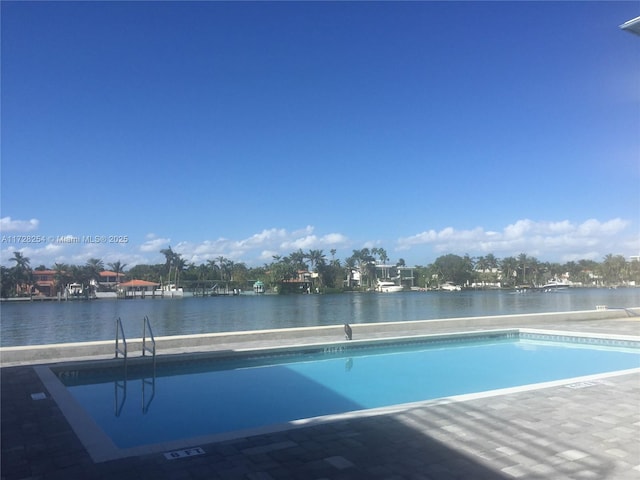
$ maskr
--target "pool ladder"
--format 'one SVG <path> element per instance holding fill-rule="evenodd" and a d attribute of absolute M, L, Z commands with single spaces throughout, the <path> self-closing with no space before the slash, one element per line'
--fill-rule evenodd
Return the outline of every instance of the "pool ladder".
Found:
<path fill-rule="evenodd" d="M 148 351 L 152 356 L 155 365 L 156 355 L 156 344 L 154 336 L 149 321 L 148 316 L 145 316 L 143 320 L 143 329 L 142 350 L 142 354 L 144 357 Z M 150 340 L 151 346 L 147 346 L 147 331 L 148 329 Z"/>
<path fill-rule="evenodd" d="M 142 378 L 142 413 L 146 414 L 155 396 L 155 380 L 156 358 L 156 343 L 148 317 L 146 315 L 143 320 L 142 357 L 150 353 L 153 359 L 153 369 L 151 378 Z M 122 380 L 116 380 L 114 383 L 115 394 L 114 405 L 114 412 L 115 416 L 119 417 L 126 401 L 127 395 L 127 362 L 128 354 L 127 345 L 121 318 L 117 318 L 116 323 L 115 358 L 118 358 L 120 354 L 124 359 L 124 374 Z M 147 388 L 151 388 L 150 396 L 147 393 Z M 149 341 L 147 341 L 147 331 L 149 336 Z M 122 342 L 122 347 L 120 344 L 120 339 Z"/>
<path fill-rule="evenodd" d="M 142 356 L 146 356 L 147 352 L 151 354 L 155 364 L 156 354 L 156 343 L 148 317 L 146 315 L 143 320 Z M 120 316 L 116 320 L 115 356 L 116 360 L 121 354 L 124 359 L 125 365 L 127 360 L 128 355 L 127 344 L 122 322 Z M 147 330 L 149 334 L 149 340 L 150 346 L 147 345 Z M 120 346 L 120 340 L 122 340 L 122 346 Z"/>
<path fill-rule="evenodd" d="M 126 365 L 127 355 L 127 348 L 126 339 L 121 319 L 119 316 L 116 320 L 116 327 L 115 350 L 115 358 L 117 358 L 120 353 L 124 358 L 125 365 Z M 122 348 L 119 346 L 120 342 L 120 334 L 122 338 Z"/>

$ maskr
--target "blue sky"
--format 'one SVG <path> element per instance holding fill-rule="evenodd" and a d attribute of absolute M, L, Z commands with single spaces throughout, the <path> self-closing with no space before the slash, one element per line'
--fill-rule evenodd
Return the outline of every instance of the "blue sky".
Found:
<path fill-rule="evenodd" d="M 607 254 L 640 255 L 640 38 L 617 27 L 640 13 L 637 2 L 103 2 L 2 2 L 2 67 L 1 262 L 7 266 L 15 250 L 28 256 L 33 266 L 58 262 L 82 264 L 92 257 L 129 264 L 163 262 L 160 250 L 169 246 L 196 264 L 221 256 L 256 267 L 295 250 L 322 249 L 328 258 L 332 248 L 342 260 L 362 247 L 384 247 L 391 262 L 426 265 L 442 254 L 516 256 L 523 252 L 542 261 L 601 260 Z M 77 244 L 60 241 L 65 236 L 81 239 Z"/>

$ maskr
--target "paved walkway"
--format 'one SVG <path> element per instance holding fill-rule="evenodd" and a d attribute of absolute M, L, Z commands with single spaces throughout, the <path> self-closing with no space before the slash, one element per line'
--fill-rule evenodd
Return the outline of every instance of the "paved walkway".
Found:
<path fill-rule="evenodd" d="M 202 454 L 170 460 L 160 453 L 98 463 L 93 462 L 52 398 L 33 400 L 31 394 L 46 391 L 32 366 L 2 367 L 1 416 L 1 476 L 3 480 L 32 479 L 253 479 L 509 479 L 605 479 L 620 480 L 640 478 L 640 373 L 605 378 L 573 389 L 565 385 L 461 402 L 418 407 L 392 414 L 355 418 L 215 444 L 201 445 Z M 640 334 L 640 323 L 636 318 L 564 323 L 555 327 L 559 330 L 602 332 L 633 335 Z M 532 325 L 512 325 L 520 327 L 536 327 Z"/>

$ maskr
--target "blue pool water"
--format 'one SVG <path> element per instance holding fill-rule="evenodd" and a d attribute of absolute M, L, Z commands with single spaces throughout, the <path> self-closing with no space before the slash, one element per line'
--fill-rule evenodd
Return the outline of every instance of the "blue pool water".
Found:
<path fill-rule="evenodd" d="M 339 351 L 327 350 L 294 357 L 190 363 L 158 367 L 154 377 L 151 369 L 141 373 L 129 368 L 126 383 L 120 369 L 108 372 L 61 372 L 57 373 L 74 397 L 114 442 L 120 448 L 253 428 L 300 419 L 530 384 L 640 367 L 640 348 L 618 348 L 525 339 L 513 335 L 505 338 L 449 344 L 402 346 Z"/>

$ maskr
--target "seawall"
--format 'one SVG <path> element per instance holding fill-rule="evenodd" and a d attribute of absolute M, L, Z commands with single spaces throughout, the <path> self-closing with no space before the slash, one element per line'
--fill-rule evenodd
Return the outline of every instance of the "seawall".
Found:
<path fill-rule="evenodd" d="M 601 309 L 585 311 L 454 318 L 431 320 L 360 324 L 351 324 L 354 339 L 367 339 L 451 332 L 459 332 L 498 328 L 539 328 L 581 331 L 589 322 L 618 319 L 637 322 L 640 327 L 640 307 L 626 309 Z M 338 342 L 345 339 L 344 325 L 292 328 L 155 337 L 157 355 L 244 349 L 272 346 L 291 346 L 303 344 Z M 0 366 L 48 363 L 73 360 L 115 358 L 115 337 L 113 340 L 56 344 L 5 347 L 0 348 Z M 142 338 L 127 339 L 127 349 L 129 358 L 142 356 Z"/>

